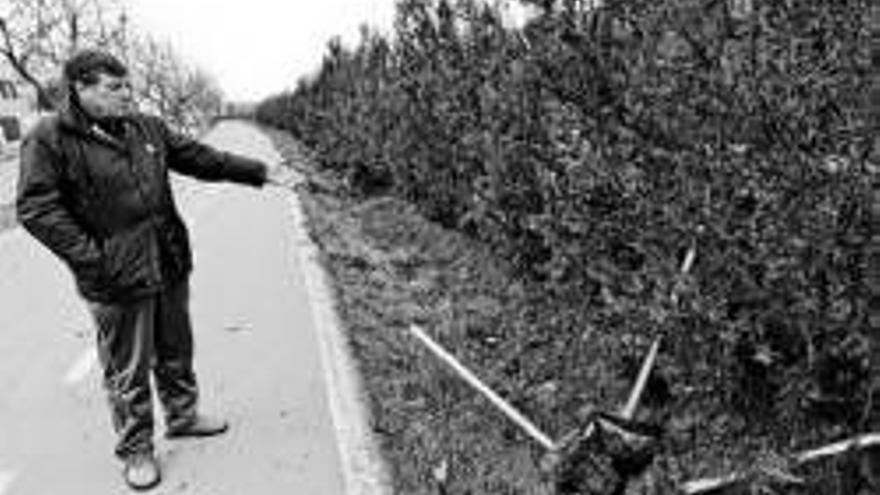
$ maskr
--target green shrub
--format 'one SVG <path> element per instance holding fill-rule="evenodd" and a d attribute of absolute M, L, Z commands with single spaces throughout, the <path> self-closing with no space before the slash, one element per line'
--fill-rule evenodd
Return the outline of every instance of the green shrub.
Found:
<path fill-rule="evenodd" d="M 600 8 L 583 9 L 578 1 L 539 2 L 549 8 L 521 29 L 503 26 L 499 10 L 472 0 L 404 0 L 399 2 L 393 40 L 365 30 L 360 44 L 350 50 L 333 41 L 318 74 L 291 92 L 264 101 L 256 111 L 259 121 L 288 130 L 316 152 L 326 167 L 350 176 L 351 191 L 363 195 L 389 193 L 415 204 L 425 216 L 486 242 L 550 297 L 586 298 L 598 308 L 627 317 L 621 335 L 667 332 L 675 362 L 669 370 L 682 384 L 712 383 L 721 401 L 757 424 L 783 426 L 770 432 L 783 444 L 826 423 L 853 429 L 875 422 L 867 359 L 875 343 L 869 324 L 867 263 L 871 228 L 871 192 L 877 179 L 866 162 L 875 138 L 866 111 L 871 69 L 867 0 L 776 2 L 753 0 L 606 0 Z M 695 247 L 698 258 L 690 274 L 677 273 L 687 250 Z"/>

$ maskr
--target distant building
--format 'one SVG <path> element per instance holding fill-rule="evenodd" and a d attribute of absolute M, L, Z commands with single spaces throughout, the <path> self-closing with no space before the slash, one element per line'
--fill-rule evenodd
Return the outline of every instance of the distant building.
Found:
<path fill-rule="evenodd" d="M 3 144 L 20 140 L 23 133 L 37 118 L 37 99 L 35 89 L 21 78 L 5 60 L 0 60 L 0 131 L 0 144 Z"/>

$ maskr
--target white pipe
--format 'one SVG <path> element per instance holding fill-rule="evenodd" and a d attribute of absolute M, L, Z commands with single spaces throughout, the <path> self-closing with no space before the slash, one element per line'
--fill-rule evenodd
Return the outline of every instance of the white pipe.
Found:
<path fill-rule="evenodd" d="M 409 330 L 420 340 L 436 355 L 486 398 L 510 419 L 520 427 L 535 440 L 551 451 L 556 450 L 556 443 L 548 436 L 541 431 L 521 413 L 482 382 L 463 365 L 431 338 L 418 326 L 412 325 Z"/>
<path fill-rule="evenodd" d="M 688 250 L 680 268 L 680 272 L 683 274 L 689 273 L 693 266 L 694 262 L 696 258 L 696 245 L 692 245 Z"/>
<path fill-rule="evenodd" d="M 805 451 L 797 455 L 796 460 L 797 464 L 806 463 L 824 457 L 840 454 L 853 449 L 857 450 L 867 447 L 880 445 L 880 433 L 870 433 L 837 442 L 821 447 Z"/>
<path fill-rule="evenodd" d="M 841 454 L 851 450 L 856 450 L 868 447 L 880 445 L 880 433 L 869 433 L 843 440 L 824 446 L 801 452 L 795 455 L 794 460 L 795 464 L 799 465 L 826 457 Z M 704 478 L 686 482 L 681 488 L 682 493 L 686 495 L 696 495 L 717 489 L 744 480 L 746 476 L 742 473 L 736 473 L 716 478 Z"/>
<path fill-rule="evenodd" d="M 651 372 L 659 350 L 660 338 L 658 337 L 653 342 L 648 354 L 645 359 L 641 368 L 635 384 L 626 404 L 619 415 L 624 419 L 629 420 L 633 417 Z"/>
<path fill-rule="evenodd" d="M 739 473 L 735 473 L 723 477 L 713 478 L 705 478 L 686 482 L 681 488 L 681 492 L 685 495 L 696 495 L 718 489 L 740 481 L 744 479 L 743 475 Z"/>

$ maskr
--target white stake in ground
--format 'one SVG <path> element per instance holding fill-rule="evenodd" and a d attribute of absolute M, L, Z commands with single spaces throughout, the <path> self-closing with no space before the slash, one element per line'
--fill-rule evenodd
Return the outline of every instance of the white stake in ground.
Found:
<path fill-rule="evenodd" d="M 466 381 L 486 398 L 511 420 L 519 426 L 535 440 L 547 449 L 552 451 L 556 449 L 557 445 L 549 436 L 544 433 L 520 412 L 492 390 L 430 337 L 418 326 L 413 325 L 409 328 L 413 334 L 428 347 L 431 351 L 452 368 Z"/>
<path fill-rule="evenodd" d="M 792 459 L 795 467 L 825 458 L 880 445 L 880 433 L 868 433 L 795 454 Z M 749 473 L 737 472 L 714 478 L 704 478 L 686 482 L 682 487 L 682 494 L 687 495 L 697 495 L 712 492 L 739 483 L 749 482 Z"/>
<path fill-rule="evenodd" d="M 544 433 L 520 412 L 501 397 L 485 384 L 455 358 L 424 332 L 420 327 L 413 325 L 409 330 L 436 355 L 486 398 L 511 420 L 530 436 L 549 451 L 556 451 L 560 445 Z M 628 420 L 632 419 L 645 388 L 659 350 L 660 338 L 654 341 L 644 362 L 626 404 L 618 415 L 621 418 Z M 587 427 L 587 438 L 593 433 L 596 423 L 590 423 Z"/>

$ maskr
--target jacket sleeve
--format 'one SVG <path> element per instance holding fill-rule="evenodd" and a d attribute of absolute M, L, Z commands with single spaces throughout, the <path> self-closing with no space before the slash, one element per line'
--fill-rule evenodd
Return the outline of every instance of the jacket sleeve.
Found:
<path fill-rule="evenodd" d="M 267 165 L 260 161 L 215 149 L 171 130 L 163 123 L 159 121 L 167 152 L 168 166 L 171 170 L 203 180 L 210 181 L 230 181 L 260 187 L 266 183 L 268 170 Z"/>
<path fill-rule="evenodd" d="M 77 271 L 82 272 L 98 269 L 102 256 L 100 247 L 94 238 L 80 225 L 67 207 L 63 197 L 59 177 L 60 156 L 45 142 L 36 136 L 30 135 L 24 141 L 21 148 L 20 174 L 17 189 L 16 207 L 18 219 L 24 228 L 34 237 Z"/>

